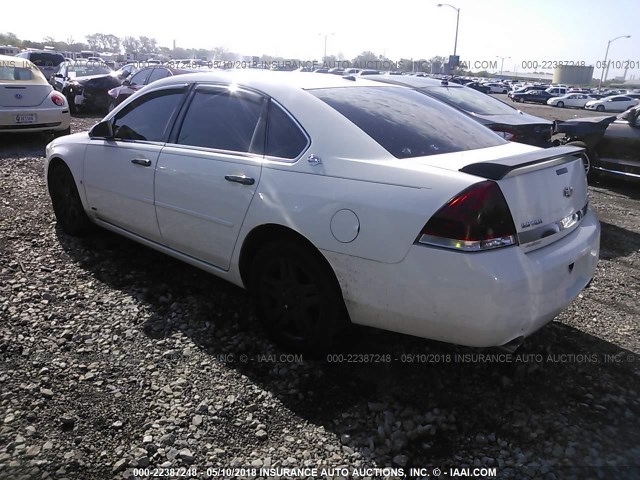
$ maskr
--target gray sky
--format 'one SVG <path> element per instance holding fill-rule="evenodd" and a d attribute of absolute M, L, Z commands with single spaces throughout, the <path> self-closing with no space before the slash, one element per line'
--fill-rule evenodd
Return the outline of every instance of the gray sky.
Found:
<path fill-rule="evenodd" d="M 168 2 L 141 0 L 126 2 L 83 2 L 63 6 L 43 0 L 30 0 L 26 2 L 9 2 L 3 7 L 4 19 L 0 31 L 13 32 L 23 39 L 40 40 L 48 35 L 62 41 L 70 37 L 84 41 L 85 35 L 98 32 L 124 36 L 148 36 L 156 38 L 161 46 L 171 46 L 174 39 L 182 47 L 210 48 L 221 46 L 243 55 L 275 55 L 306 60 L 320 59 L 324 51 L 324 35 L 328 33 L 327 50 L 328 55 L 341 53 L 349 60 L 366 49 L 398 61 L 400 57 L 417 59 L 453 53 L 456 19 L 456 11 L 449 7 L 437 7 L 437 0 L 403 0 L 379 2 L 325 0 L 313 2 L 282 0 L 239 0 L 228 2 Z M 538 62 L 540 72 L 543 62 L 570 61 L 592 64 L 603 59 L 608 40 L 621 35 L 633 35 L 630 39 L 620 39 L 611 44 L 609 59 L 630 66 L 629 75 L 640 76 L 640 0 L 612 0 L 608 2 L 592 0 L 451 0 L 453 5 L 460 8 L 458 54 L 468 62 L 495 61 L 497 56 L 508 57 L 504 62 L 504 70 L 531 71 L 532 62 Z M 623 69 L 611 67 L 610 76 L 620 74 Z M 21 16 L 25 21 L 14 21 Z"/>

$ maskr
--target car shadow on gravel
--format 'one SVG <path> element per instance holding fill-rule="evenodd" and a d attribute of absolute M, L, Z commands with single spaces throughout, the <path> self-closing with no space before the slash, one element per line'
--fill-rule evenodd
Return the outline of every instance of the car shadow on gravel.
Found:
<path fill-rule="evenodd" d="M 640 200 L 640 184 L 638 181 L 628 180 L 621 178 L 605 175 L 601 175 L 596 181 L 591 183 L 592 186 L 606 189 L 634 200 Z"/>
<path fill-rule="evenodd" d="M 640 250 L 640 234 L 607 222 L 601 220 L 600 259 L 609 260 L 619 257 L 624 257 L 632 254 Z"/>
<path fill-rule="evenodd" d="M 178 331 L 187 336 L 210 361 L 221 362 L 271 394 L 298 417 L 337 436 L 345 453 L 357 451 L 369 466 L 461 466 L 463 459 L 473 465 L 498 467 L 504 475 L 506 469 L 528 469 L 532 477 L 567 466 L 639 464 L 640 373 L 638 355 L 562 323 L 552 323 L 528 339 L 516 353 L 467 348 L 366 328 L 356 328 L 347 346 L 321 360 L 286 356 L 264 337 L 243 290 L 192 267 L 106 231 L 99 230 L 84 239 L 73 239 L 58 231 L 58 240 L 68 255 L 94 279 L 135 298 L 149 309 L 150 315 L 137 327 L 153 340 L 166 339 Z M 282 431 L 272 430 L 269 435 L 275 446 L 283 445 Z M 631 471 L 614 473 L 619 478 L 634 478 Z M 241 405 L 235 415 L 246 415 Z"/>
<path fill-rule="evenodd" d="M 28 133 L 14 134 L 2 133 L 0 136 L 0 158 L 19 157 L 27 157 L 40 156 L 44 157 L 46 145 L 53 140 L 53 135 L 44 133 Z"/>

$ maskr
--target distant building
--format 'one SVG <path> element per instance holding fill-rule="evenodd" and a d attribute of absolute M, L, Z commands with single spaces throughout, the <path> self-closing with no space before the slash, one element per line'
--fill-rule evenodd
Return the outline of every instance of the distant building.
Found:
<path fill-rule="evenodd" d="M 553 76 L 553 84 L 579 85 L 589 85 L 592 83 L 594 68 L 593 66 L 565 65 L 561 65 L 555 68 Z"/>
<path fill-rule="evenodd" d="M 20 53 L 20 49 L 14 46 L 0 46 L 0 55 L 14 56 Z"/>

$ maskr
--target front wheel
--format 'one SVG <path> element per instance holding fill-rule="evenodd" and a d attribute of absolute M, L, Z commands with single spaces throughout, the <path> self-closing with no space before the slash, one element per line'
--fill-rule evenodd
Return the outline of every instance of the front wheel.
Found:
<path fill-rule="evenodd" d="M 259 251 L 253 261 L 249 286 L 260 320 L 271 337 L 286 349 L 317 354 L 329 351 L 337 342 L 350 323 L 339 285 L 331 268 L 319 253 L 299 242 L 292 240 L 269 243 Z"/>
<path fill-rule="evenodd" d="M 68 167 L 62 162 L 52 166 L 49 176 L 49 190 L 55 215 L 59 225 L 65 233 L 75 236 L 81 236 L 85 234 L 90 230 L 91 222 L 85 212 L 72 174 Z"/>
<path fill-rule="evenodd" d="M 557 103 L 557 107 L 562 108 L 563 108 L 565 104 L 563 103 L 565 102 L 560 101 L 558 102 Z"/>
<path fill-rule="evenodd" d="M 601 112 L 605 111 L 605 107 L 603 105 L 599 105 L 596 107 L 596 111 Z"/>

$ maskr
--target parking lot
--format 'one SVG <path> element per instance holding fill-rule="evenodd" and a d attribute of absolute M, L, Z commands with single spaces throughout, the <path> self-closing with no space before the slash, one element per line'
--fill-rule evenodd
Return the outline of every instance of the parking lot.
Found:
<path fill-rule="evenodd" d="M 602 224 L 600 261 L 595 279 L 576 301 L 553 322 L 528 339 L 516 353 L 459 347 L 365 328 L 356 328 L 348 348 L 322 360 L 284 355 L 262 334 L 245 292 L 189 266 L 103 230 L 82 239 L 68 237 L 57 228 L 42 174 L 46 135 L 0 137 L 0 419 L 0 478 L 120 478 L 134 475 L 130 467 L 194 468 L 193 478 L 255 477 L 250 468 L 300 466 L 324 468 L 403 468 L 406 477 L 410 468 L 496 468 L 497 478 L 640 478 L 640 192 L 637 184 L 605 178 L 590 186 L 590 202 Z M 602 115 L 581 110 L 518 104 L 517 108 L 549 120 Z M 72 133 L 89 128 L 100 116 L 85 115 L 72 118 Z M 242 475 L 218 468 L 248 467 Z"/>

